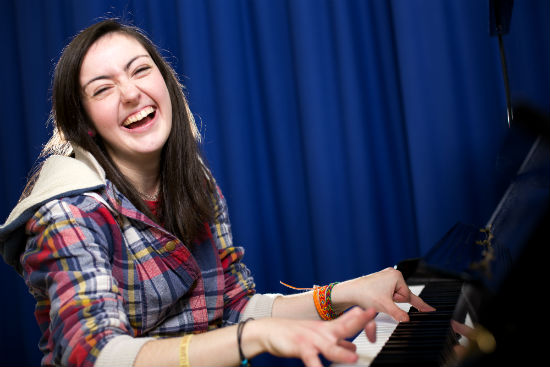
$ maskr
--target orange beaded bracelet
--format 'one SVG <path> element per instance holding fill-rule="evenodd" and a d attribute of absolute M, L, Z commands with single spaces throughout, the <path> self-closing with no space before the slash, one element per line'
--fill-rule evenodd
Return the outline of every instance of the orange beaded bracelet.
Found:
<path fill-rule="evenodd" d="M 314 287 L 313 294 L 314 302 L 318 313 L 320 317 L 324 320 L 331 320 L 336 318 L 341 315 L 335 312 L 332 306 L 332 301 L 331 297 L 332 289 L 338 282 L 334 282 L 327 285 L 320 287 Z"/>
<path fill-rule="evenodd" d="M 283 285 L 289 288 L 297 290 L 313 290 L 313 298 L 316 309 L 321 319 L 326 320 L 331 320 L 339 317 L 342 313 L 337 314 L 334 310 L 332 306 L 332 301 L 331 297 L 332 289 L 338 282 L 334 282 L 324 286 L 320 286 L 314 285 L 313 288 L 297 288 L 282 282 L 279 282 Z"/>

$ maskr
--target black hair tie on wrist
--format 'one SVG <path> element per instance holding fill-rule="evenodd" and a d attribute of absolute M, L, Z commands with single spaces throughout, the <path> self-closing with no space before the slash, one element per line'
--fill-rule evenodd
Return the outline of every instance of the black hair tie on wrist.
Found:
<path fill-rule="evenodd" d="M 242 321 L 238 324 L 237 331 L 237 337 L 239 353 L 241 362 L 241 366 L 246 367 L 250 367 L 251 365 L 247 358 L 244 356 L 241 345 L 242 335 L 242 333 L 244 326 L 248 321 L 253 320 L 253 318 L 249 318 L 243 321 Z"/>

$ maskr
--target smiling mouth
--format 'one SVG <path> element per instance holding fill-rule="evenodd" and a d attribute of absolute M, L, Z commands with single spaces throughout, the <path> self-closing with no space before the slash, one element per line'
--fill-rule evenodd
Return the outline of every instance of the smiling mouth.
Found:
<path fill-rule="evenodd" d="M 133 129 L 137 128 L 146 124 L 154 118 L 157 110 L 150 106 L 149 106 L 135 114 L 130 116 L 123 122 L 123 126 L 129 129 Z"/>

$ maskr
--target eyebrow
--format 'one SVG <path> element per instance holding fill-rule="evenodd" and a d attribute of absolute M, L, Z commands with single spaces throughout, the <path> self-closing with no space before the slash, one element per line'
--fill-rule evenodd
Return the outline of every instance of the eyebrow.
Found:
<path fill-rule="evenodd" d="M 93 78 L 84 84 L 82 87 L 83 90 L 90 84 L 95 81 L 103 79 L 109 79 L 109 76 L 107 75 L 101 75 Z M 141 54 L 143 55 L 138 55 L 129 60 L 129 61 L 124 68 L 125 71 L 127 71 L 130 67 L 133 62 L 139 58 L 144 57 L 151 57 L 147 54 Z"/>

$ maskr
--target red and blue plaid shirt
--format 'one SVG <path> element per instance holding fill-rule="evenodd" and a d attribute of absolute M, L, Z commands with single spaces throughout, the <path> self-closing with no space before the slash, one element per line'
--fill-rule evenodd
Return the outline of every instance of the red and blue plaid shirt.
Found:
<path fill-rule="evenodd" d="M 120 335 L 166 337 L 206 331 L 210 329 L 238 322 L 240 315 L 251 296 L 255 293 L 253 280 L 248 269 L 241 261 L 244 252 L 242 248 L 233 246 L 226 204 L 221 192 L 216 197 L 216 220 L 206 225 L 207 239 L 186 246 L 173 235 L 138 211 L 108 180 L 105 189 L 99 192 L 104 202 L 96 197 L 84 194 L 53 200 L 42 206 L 27 223 L 26 230 L 29 239 L 21 260 L 25 280 L 37 302 L 35 314 L 43 335 L 40 341 L 40 348 L 45 354 L 42 364 L 92 366 L 101 350 L 110 339 Z M 114 216 L 112 210 L 120 214 Z"/>

